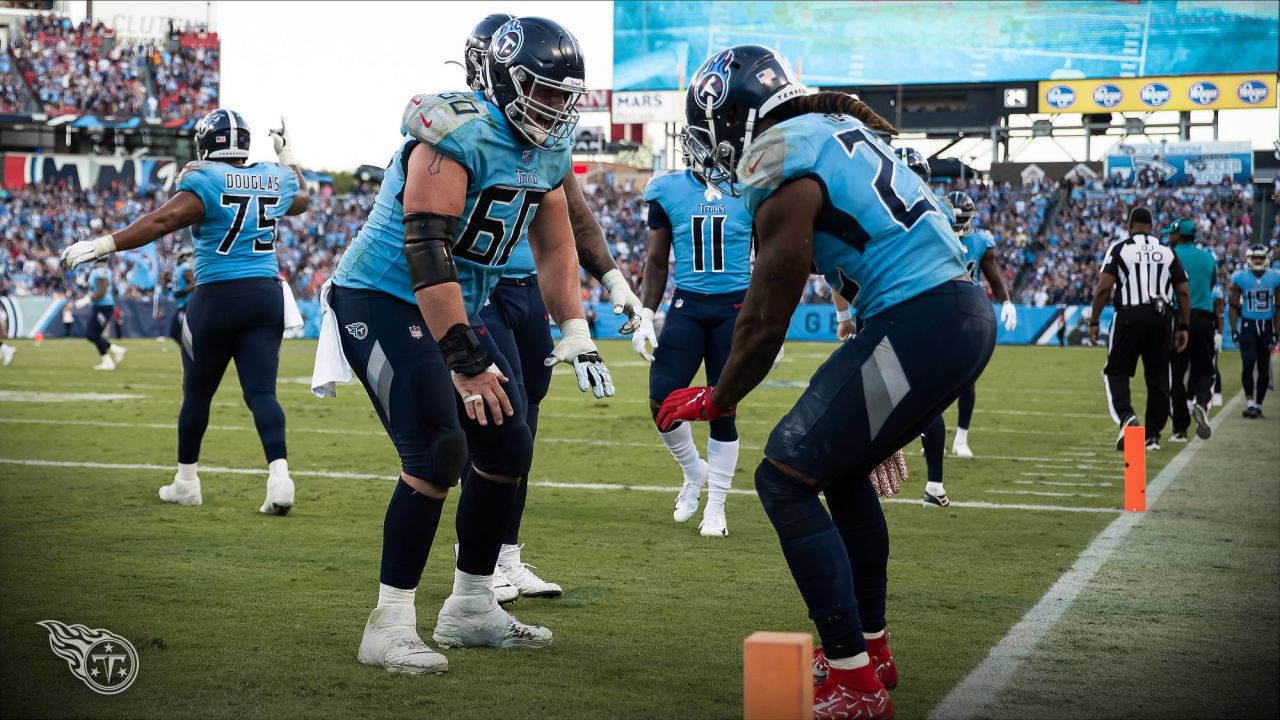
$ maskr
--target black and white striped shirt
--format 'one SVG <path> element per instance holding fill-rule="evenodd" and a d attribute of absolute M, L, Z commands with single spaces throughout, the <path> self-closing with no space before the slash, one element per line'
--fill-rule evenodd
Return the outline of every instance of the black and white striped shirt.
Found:
<path fill-rule="evenodd" d="M 1179 260 L 1171 248 L 1161 244 L 1158 238 L 1152 235 L 1139 233 L 1126 239 L 1115 242 L 1107 250 L 1101 271 L 1117 279 L 1113 299 L 1115 307 L 1122 308 L 1151 304 L 1160 301 L 1167 305 L 1173 300 L 1173 286 L 1188 280 Z"/>

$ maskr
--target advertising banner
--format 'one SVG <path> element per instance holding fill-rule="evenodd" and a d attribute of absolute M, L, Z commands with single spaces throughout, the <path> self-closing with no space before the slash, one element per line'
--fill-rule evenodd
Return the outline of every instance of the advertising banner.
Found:
<path fill-rule="evenodd" d="M 1039 82 L 1038 92 L 1040 113 L 1143 112 L 1161 110 L 1180 111 L 1267 108 L 1277 107 L 1276 74 L 1211 75 L 1172 77 L 1116 78 L 1093 80 Z"/>
<path fill-rule="evenodd" d="M 47 182 L 65 182 L 73 186 L 83 188 L 95 187 L 107 189 L 118 183 L 125 187 L 141 190 L 171 190 L 180 168 L 172 157 L 149 157 L 136 159 L 101 156 L 18 153 L 0 153 L 0 164 L 3 168 L 3 186 L 14 190 Z"/>
<path fill-rule="evenodd" d="M 611 118 L 613 123 L 620 124 L 653 123 L 684 123 L 684 95 L 678 91 L 644 91 L 642 92 L 613 92 Z"/>
<path fill-rule="evenodd" d="M 1153 184 L 1158 181 L 1177 185 L 1186 184 L 1189 177 L 1196 185 L 1220 184 L 1226 176 L 1234 183 L 1247 184 L 1252 174 L 1253 153 L 1249 141 L 1207 141 L 1203 142 L 1172 142 L 1156 144 L 1120 145 L 1117 153 L 1106 157 L 1105 170 L 1107 177 L 1117 173 L 1126 180 L 1135 175 L 1143 184 Z"/>

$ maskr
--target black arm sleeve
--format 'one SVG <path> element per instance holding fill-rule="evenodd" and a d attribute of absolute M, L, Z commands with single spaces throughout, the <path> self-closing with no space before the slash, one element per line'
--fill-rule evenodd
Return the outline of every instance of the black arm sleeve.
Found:
<path fill-rule="evenodd" d="M 669 231 L 672 229 L 670 219 L 658 201 L 648 201 L 648 218 L 647 225 L 649 229 L 656 230 L 665 229 Z"/>
<path fill-rule="evenodd" d="M 404 252 L 408 265 L 409 275 L 415 291 L 443 283 L 459 282 L 451 250 L 453 238 L 460 218 L 433 213 L 417 212 L 406 214 L 403 219 L 404 229 Z"/>

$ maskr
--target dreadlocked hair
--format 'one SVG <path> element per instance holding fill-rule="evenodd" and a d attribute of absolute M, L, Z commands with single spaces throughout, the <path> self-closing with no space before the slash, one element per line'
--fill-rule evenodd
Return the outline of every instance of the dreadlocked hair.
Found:
<path fill-rule="evenodd" d="M 856 118 L 874 131 L 896 136 L 898 130 L 866 104 L 854 96 L 834 91 L 821 91 L 816 93 L 798 97 L 788 101 L 769 114 L 769 119 L 785 120 L 804 114 L 814 113 L 819 114 L 845 114 Z"/>

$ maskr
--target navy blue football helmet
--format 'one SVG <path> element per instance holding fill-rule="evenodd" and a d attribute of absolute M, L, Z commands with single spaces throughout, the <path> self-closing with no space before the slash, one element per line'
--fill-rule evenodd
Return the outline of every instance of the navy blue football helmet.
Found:
<path fill-rule="evenodd" d="M 195 124 L 194 133 L 197 160 L 238 160 L 247 159 L 249 155 L 250 131 L 242 117 L 234 111 L 218 107 Z"/>
<path fill-rule="evenodd" d="M 484 90 L 483 73 L 484 57 L 493 36 L 500 28 L 515 17 L 506 13 L 489 14 L 474 27 L 467 39 L 465 47 L 464 65 L 467 85 L 474 91 Z"/>
<path fill-rule="evenodd" d="M 963 235 L 969 232 L 972 220 L 976 210 L 974 202 L 967 194 L 959 191 L 954 191 L 947 194 L 945 198 L 951 207 L 955 218 L 951 228 L 959 235 Z"/>
<path fill-rule="evenodd" d="M 484 57 L 484 90 L 486 98 L 500 108 L 518 135 L 537 149 L 549 150 L 572 134 L 580 116 L 575 106 L 585 92 L 585 62 L 577 40 L 570 32 L 554 21 L 536 17 L 523 17 L 510 19 L 494 33 Z"/>
<path fill-rule="evenodd" d="M 895 150 L 895 155 L 901 160 L 916 174 L 927 183 L 931 180 L 931 170 L 927 159 L 918 151 L 913 148 L 907 147 L 903 147 Z"/>
<path fill-rule="evenodd" d="M 683 137 L 684 148 L 706 181 L 724 194 L 736 196 L 740 193 L 732 186 L 736 181 L 736 163 L 752 140 L 756 123 L 780 105 L 797 97 L 812 94 L 812 90 L 799 83 L 787 59 L 772 49 L 757 45 L 740 45 L 716 53 L 696 70 L 686 96 L 686 131 Z"/>

